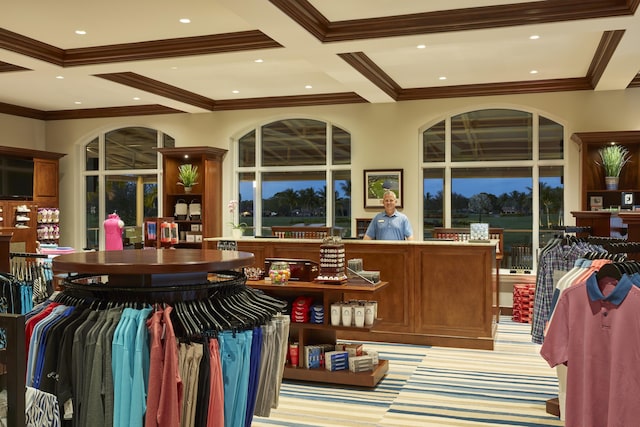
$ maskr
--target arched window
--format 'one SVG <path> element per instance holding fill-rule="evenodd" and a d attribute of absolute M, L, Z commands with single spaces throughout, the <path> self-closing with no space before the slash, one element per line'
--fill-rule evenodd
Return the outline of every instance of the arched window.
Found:
<path fill-rule="evenodd" d="M 141 227 L 144 217 L 158 217 L 158 177 L 161 167 L 158 166 L 158 154 L 155 147 L 174 147 L 175 143 L 173 138 L 156 130 L 142 127 L 126 127 L 107 132 L 96 137 L 84 146 L 85 222 L 85 236 L 86 248 L 97 249 L 104 247 L 104 232 L 102 224 L 109 213 L 116 211 L 125 224 L 124 234 L 125 248 L 132 248 L 143 242 Z"/>
<path fill-rule="evenodd" d="M 532 270 L 535 251 L 557 232 L 557 227 L 563 225 L 564 173 L 564 126 L 536 113 L 509 109 L 486 109 L 454 115 L 438 122 L 422 132 L 423 216 L 425 237 L 430 237 L 433 227 L 469 227 L 469 223 L 480 222 L 489 223 L 490 227 L 504 228 L 505 252 L 502 267 L 517 270 Z"/>
<path fill-rule="evenodd" d="M 262 125 L 240 137 L 236 143 L 237 197 L 239 204 L 236 221 L 243 222 L 253 229 L 255 235 L 270 236 L 272 225 L 321 225 L 331 226 L 343 236 L 350 236 L 351 232 L 351 138 L 348 132 L 330 123 L 305 118 L 291 118 Z"/>

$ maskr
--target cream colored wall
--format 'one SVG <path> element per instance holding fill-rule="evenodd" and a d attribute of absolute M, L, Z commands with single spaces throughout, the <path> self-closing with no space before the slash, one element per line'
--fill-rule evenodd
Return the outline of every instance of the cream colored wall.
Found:
<path fill-rule="evenodd" d="M 590 91 L 512 96 L 499 96 L 413 101 L 374 105 L 366 104 L 214 112 L 190 115 L 184 114 L 122 118 L 51 121 L 46 123 L 46 149 L 67 154 L 61 161 L 61 201 L 63 238 L 61 244 L 82 248 L 81 229 L 83 209 L 77 205 L 82 189 L 82 179 L 78 171 L 83 167 L 80 146 L 102 132 L 126 126 L 144 126 L 161 130 L 175 138 L 178 146 L 206 145 L 229 149 L 232 137 L 241 135 L 257 125 L 288 117 L 304 117 L 330 121 L 350 132 L 352 136 L 352 158 L 353 218 L 372 216 L 374 212 L 363 210 L 362 190 L 363 169 L 390 168 L 404 168 L 404 210 L 415 227 L 420 223 L 421 207 L 420 134 L 418 129 L 436 122 L 450 114 L 477 109 L 497 107 L 517 108 L 540 113 L 565 125 L 567 138 L 577 131 L 640 130 L 640 88 L 625 91 L 595 92 Z M 565 183 L 566 205 L 565 224 L 574 224 L 569 211 L 579 208 L 579 156 L 577 144 L 567 141 L 567 154 L 570 164 Z M 232 155 L 225 158 L 225 186 L 223 200 L 231 199 L 232 171 Z M 38 128 L 41 122 L 33 120 L 33 127 Z M 16 119 L 18 128 L 22 120 Z"/>
<path fill-rule="evenodd" d="M 4 114 L 0 114 L 0 146 L 16 147 L 30 149 L 45 150 L 46 146 L 45 141 L 45 122 L 43 121 L 20 117 Z"/>

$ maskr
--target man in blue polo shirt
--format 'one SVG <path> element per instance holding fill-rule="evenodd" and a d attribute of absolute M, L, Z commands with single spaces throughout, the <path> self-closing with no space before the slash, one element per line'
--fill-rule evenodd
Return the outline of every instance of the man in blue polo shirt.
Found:
<path fill-rule="evenodd" d="M 386 190 L 383 196 L 384 211 L 377 214 L 371 221 L 362 240 L 413 240 L 413 231 L 407 216 L 396 210 L 396 196 L 394 192 L 390 190 Z"/>

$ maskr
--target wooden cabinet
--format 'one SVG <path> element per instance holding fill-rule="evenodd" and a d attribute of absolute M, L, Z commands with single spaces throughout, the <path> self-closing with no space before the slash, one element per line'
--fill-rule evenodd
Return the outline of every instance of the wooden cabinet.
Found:
<path fill-rule="evenodd" d="M 39 224 L 37 220 L 38 208 L 48 208 L 57 209 L 59 205 L 59 161 L 65 154 L 52 152 L 12 147 L 0 147 L 0 157 L 19 158 L 33 161 L 33 190 L 32 197 L 22 197 L 14 199 L 0 201 L 0 213 L 0 227 L 11 228 L 13 233 L 12 244 L 12 251 L 17 251 L 35 252 L 38 239 L 38 228 Z M 21 206 L 28 208 L 29 212 L 19 212 Z M 48 238 L 46 242 L 57 241 L 57 239 Z"/>
<path fill-rule="evenodd" d="M 176 247 L 188 247 L 197 248 L 202 247 L 202 237 L 218 237 L 222 235 L 222 162 L 227 150 L 213 147 L 182 147 L 178 148 L 160 148 L 163 158 L 163 217 L 174 217 L 178 227 L 179 243 L 172 246 Z M 193 187 L 191 193 L 186 193 L 183 186 L 178 184 L 178 167 L 183 164 L 191 164 L 198 167 L 198 184 Z M 190 216 L 177 218 L 175 208 L 177 202 L 200 205 L 200 213 L 199 217 Z"/>
<path fill-rule="evenodd" d="M 580 145 L 581 155 L 581 210 L 586 211 L 592 210 L 592 200 L 601 199 L 603 208 L 622 205 L 622 193 L 633 193 L 634 204 L 640 204 L 640 131 L 611 131 L 609 132 L 582 132 L 573 134 L 571 139 Z M 606 190 L 603 169 L 599 164 L 600 160 L 598 150 L 610 142 L 615 142 L 624 146 L 628 149 L 631 155 L 631 161 L 621 170 L 618 190 Z"/>
<path fill-rule="evenodd" d="M 247 285 L 283 299 L 291 299 L 301 295 L 310 296 L 324 307 L 324 324 L 299 323 L 291 322 L 289 341 L 298 343 L 301 356 L 305 345 L 324 344 L 336 344 L 336 331 L 358 331 L 371 329 L 341 326 L 331 326 L 330 321 L 330 307 L 332 303 L 346 301 L 345 294 L 356 295 L 361 299 L 376 299 L 375 294 L 380 290 L 388 286 L 388 282 L 382 282 L 375 286 L 341 285 L 291 281 L 284 285 L 274 285 L 269 282 L 261 281 L 248 281 Z M 303 358 L 300 357 L 298 366 L 287 365 L 284 370 L 283 378 L 287 379 L 348 385 L 366 387 L 374 387 L 384 376 L 388 370 L 388 360 L 379 360 L 379 364 L 371 371 L 355 373 L 348 370 L 336 371 L 328 371 L 324 368 L 314 369 L 307 369 L 303 367 Z"/>

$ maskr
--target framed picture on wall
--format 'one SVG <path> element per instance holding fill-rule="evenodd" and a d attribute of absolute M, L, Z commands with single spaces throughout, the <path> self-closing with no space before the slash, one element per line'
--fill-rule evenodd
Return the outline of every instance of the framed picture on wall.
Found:
<path fill-rule="evenodd" d="M 383 206 L 383 195 L 386 190 L 390 190 L 394 192 L 397 200 L 396 207 L 401 208 L 403 197 L 403 169 L 381 169 L 377 170 L 364 170 L 364 187 L 365 197 L 364 208 L 375 208 Z"/>

